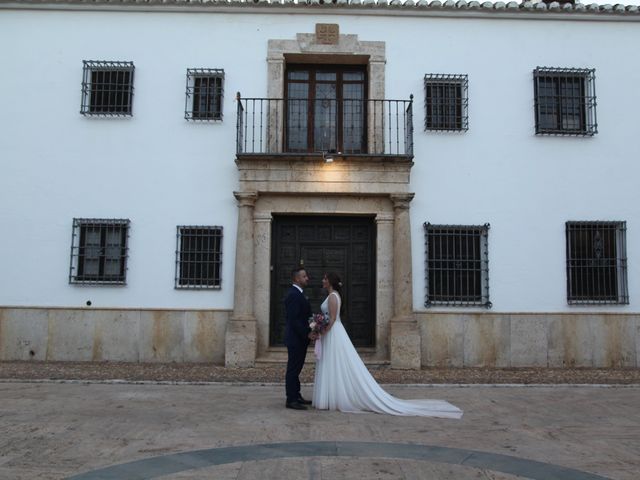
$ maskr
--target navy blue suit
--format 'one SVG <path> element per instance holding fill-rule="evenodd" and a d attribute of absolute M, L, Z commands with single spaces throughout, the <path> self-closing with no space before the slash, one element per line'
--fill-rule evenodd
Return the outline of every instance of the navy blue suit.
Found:
<path fill-rule="evenodd" d="M 287 294 L 284 301 L 286 314 L 286 318 L 284 342 L 288 350 L 288 358 L 286 376 L 286 389 L 287 403 L 294 402 L 301 398 L 299 376 L 304 364 L 308 346 L 310 342 L 308 336 L 310 332 L 309 323 L 308 319 L 311 315 L 311 309 L 309 301 L 299 289 L 292 285 Z"/>

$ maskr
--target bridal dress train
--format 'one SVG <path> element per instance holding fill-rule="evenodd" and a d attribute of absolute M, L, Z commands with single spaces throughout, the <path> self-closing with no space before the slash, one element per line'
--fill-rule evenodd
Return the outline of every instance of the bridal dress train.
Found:
<path fill-rule="evenodd" d="M 448 402 L 441 400 L 403 400 L 392 396 L 382 389 L 369 372 L 354 347 L 341 321 L 339 313 L 333 326 L 321 339 L 322 353 L 316 364 L 313 404 L 315 408 L 354 413 L 369 411 L 379 413 L 404 416 L 423 416 L 447 418 L 461 418 L 463 411 Z M 321 306 L 322 313 L 328 314 L 328 296 Z M 341 300 L 337 292 L 331 292 L 338 298 L 338 313 Z"/>

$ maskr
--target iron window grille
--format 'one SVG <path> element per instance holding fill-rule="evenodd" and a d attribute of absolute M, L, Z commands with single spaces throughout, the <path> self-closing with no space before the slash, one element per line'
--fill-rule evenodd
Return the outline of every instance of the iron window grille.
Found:
<path fill-rule="evenodd" d="M 128 250 L 128 240 L 130 220 L 126 219 L 94 219 L 74 218 L 73 223 L 69 282 L 73 284 L 126 284 L 126 277 Z"/>
<path fill-rule="evenodd" d="M 468 131 L 468 75 L 427 74 L 424 78 L 425 94 L 425 131 Z"/>
<path fill-rule="evenodd" d="M 601 221 L 568 221 L 566 225 L 567 273 L 567 296 L 569 304 L 629 304 L 627 280 L 626 236 L 626 222 L 620 221 L 609 222 Z"/>
<path fill-rule="evenodd" d="M 134 66 L 132 62 L 97 61 L 85 61 L 83 68 L 82 96 L 81 105 L 81 114 L 91 116 L 132 116 L 133 85 L 134 75 Z"/>
<path fill-rule="evenodd" d="M 220 69 L 210 69 L 199 68 L 195 69 L 187 69 L 185 111 L 185 119 L 189 120 L 208 121 L 221 121 L 223 116 L 224 76 L 224 70 Z"/>
<path fill-rule="evenodd" d="M 221 289 L 222 240 L 223 228 L 219 226 L 177 226 L 176 263 L 175 288 L 180 289 Z"/>
<path fill-rule="evenodd" d="M 488 237 L 489 223 L 480 226 L 434 225 L 425 222 L 426 258 L 426 307 L 437 305 L 450 306 L 480 306 L 489 308 L 493 305 L 489 300 L 488 249 Z"/>
<path fill-rule="evenodd" d="M 597 132 L 595 80 L 595 69 L 554 68 L 538 67 L 534 71 L 535 121 L 535 134 L 586 136 L 594 136 Z"/>

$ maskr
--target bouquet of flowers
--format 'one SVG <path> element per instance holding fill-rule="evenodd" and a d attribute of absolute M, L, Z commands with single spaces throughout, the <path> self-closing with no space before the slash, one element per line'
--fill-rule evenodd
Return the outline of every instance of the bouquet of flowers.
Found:
<path fill-rule="evenodd" d="M 315 355 L 318 360 L 321 358 L 322 351 L 321 340 L 321 336 L 329 325 L 329 316 L 325 314 L 321 313 L 316 313 L 309 318 L 309 326 L 312 332 L 317 333 L 318 335 L 315 341 L 314 350 Z"/>
<path fill-rule="evenodd" d="M 328 315 L 321 313 L 316 313 L 309 318 L 309 326 L 312 332 L 319 333 L 317 334 L 322 334 L 328 325 L 329 321 Z"/>

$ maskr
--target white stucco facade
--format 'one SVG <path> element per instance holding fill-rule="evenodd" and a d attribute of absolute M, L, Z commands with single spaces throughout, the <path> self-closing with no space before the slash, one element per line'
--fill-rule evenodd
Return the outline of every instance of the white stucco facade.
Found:
<path fill-rule="evenodd" d="M 270 39 L 292 40 L 300 33 L 314 33 L 316 23 L 338 23 L 341 34 L 357 35 L 359 40 L 386 43 L 385 99 L 407 99 L 414 94 L 414 156 L 409 189 L 415 193 L 410 209 L 414 312 L 421 313 L 486 313 L 485 308 L 425 308 L 425 245 L 423 223 L 465 225 L 491 224 L 488 240 L 491 314 L 626 314 L 633 318 L 630 330 L 637 336 L 640 290 L 640 144 L 637 138 L 637 119 L 640 108 L 640 14 L 517 12 L 511 15 L 458 9 L 414 11 L 387 6 L 370 9 L 274 9 L 248 5 L 229 8 L 129 7 L 0 3 L 0 48 L 3 66 L 0 78 L 0 196 L 1 308 L 83 308 L 89 300 L 93 309 L 233 310 L 238 206 L 233 194 L 240 179 L 235 161 L 236 91 L 244 97 L 267 97 L 267 44 Z M 628 305 L 571 306 L 567 304 L 565 222 L 572 220 L 626 221 Z M 595 68 L 597 134 L 592 137 L 535 136 L 533 71 L 537 66 Z M 86 286 L 69 284 L 72 218 L 127 218 L 131 220 L 127 278 L 125 286 Z M 174 289 L 176 225 L 218 225 L 223 227 L 222 289 L 195 291 Z M 82 60 L 132 61 L 136 67 L 132 118 L 89 118 L 80 114 Z M 469 128 L 465 133 L 424 132 L 424 74 L 468 74 Z M 225 69 L 223 122 L 189 122 L 184 119 L 186 69 L 196 67 Z"/>

